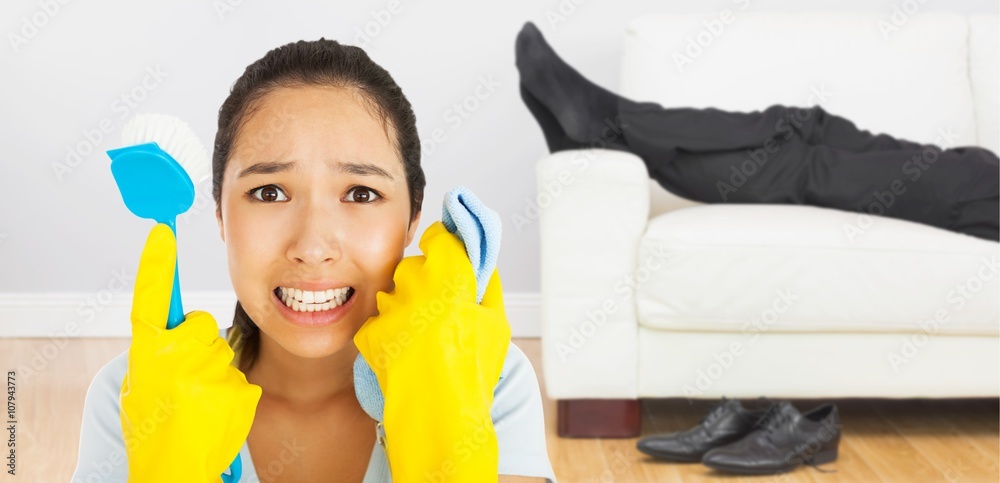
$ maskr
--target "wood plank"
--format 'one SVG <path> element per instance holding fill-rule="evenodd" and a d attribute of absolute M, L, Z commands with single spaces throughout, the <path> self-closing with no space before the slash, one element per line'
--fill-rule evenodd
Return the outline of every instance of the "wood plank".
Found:
<path fill-rule="evenodd" d="M 642 405 L 643 424 L 641 437 L 636 438 L 616 440 L 606 439 L 602 441 L 606 459 L 609 463 L 610 470 L 597 481 L 654 481 L 659 482 L 698 481 L 700 478 L 693 478 L 685 468 L 700 467 L 698 463 L 678 463 L 659 460 L 638 451 L 635 446 L 641 438 L 665 432 L 658 426 L 651 409 L 655 407 L 655 400 L 648 401 L 644 400 Z"/>
<path fill-rule="evenodd" d="M 884 420 L 874 409 L 881 402 L 869 400 L 863 400 L 853 407 L 844 423 L 845 429 L 852 428 L 851 442 L 870 468 L 881 477 L 882 481 L 932 481 L 940 478 L 941 474 L 936 468 L 893 427 Z"/>
<path fill-rule="evenodd" d="M 940 477 L 948 481 L 998 481 L 997 464 L 981 457 L 979 451 L 951 425 L 947 422 L 942 412 L 946 411 L 942 405 L 933 404 L 934 408 L 928 412 L 926 403 L 916 400 L 889 401 L 872 407 L 889 425 L 894 428 L 940 472 Z"/>
<path fill-rule="evenodd" d="M 560 438 L 557 433 L 556 406 L 556 401 L 547 397 L 545 387 L 541 361 L 541 347 L 539 339 L 517 339 L 513 342 L 525 353 L 532 365 L 538 377 L 543 399 L 543 409 L 545 413 L 546 438 L 549 449 L 549 458 L 559 480 L 574 481 L 591 481 L 595 475 L 600 475 L 609 469 L 600 440 L 594 439 Z"/>
<path fill-rule="evenodd" d="M 997 467 L 1000 467 L 1000 439 L 995 436 L 1000 433 L 1000 424 L 997 419 L 997 410 L 995 405 L 981 405 L 977 408 L 963 400 L 949 400 L 925 402 L 927 411 L 939 411 L 944 407 L 946 421 L 950 424 L 961 434 L 961 438 L 966 441 L 978 451 L 986 465 L 993 465 L 996 471 L 1000 471 Z"/>

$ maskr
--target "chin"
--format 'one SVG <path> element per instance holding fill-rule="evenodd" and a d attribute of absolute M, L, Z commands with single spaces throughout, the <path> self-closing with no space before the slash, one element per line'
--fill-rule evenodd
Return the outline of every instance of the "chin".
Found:
<path fill-rule="evenodd" d="M 269 335 L 277 344 L 290 353 L 303 358 L 319 359 L 329 357 L 347 350 L 357 352 L 353 342 L 354 333 L 345 333 L 341 330 L 328 328 L 319 330 L 294 330 L 273 336 Z"/>

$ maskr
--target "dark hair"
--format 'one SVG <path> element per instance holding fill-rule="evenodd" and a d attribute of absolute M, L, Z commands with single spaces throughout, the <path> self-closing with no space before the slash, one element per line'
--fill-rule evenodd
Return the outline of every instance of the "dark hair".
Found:
<path fill-rule="evenodd" d="M 220 108 L 213 157 L 213 196 L 218 210 L 221 210 L 222 179 L 228 162 L 233 143 L 250 114 L 259 107 L 261 100 L 269 93 L 278 88 L 316 85 L 350 87 L 356 90 L 382 122 L 387 134 L 394 132 L 396 138 L 390 140 L 398 152 L 404 167 L 409 193 L 411 224 L 420 211 L 426 182 L 420 163 L 421 148 L 412 107 L 400 88 L 387 71 L 371 60 L 361 48 L 341 44 L 336 41 L 321 38 L 315 41 L 297 41 L 274 49 L 247 67 L 243 74 L 234 84 L 229 95 Z M 248 370 L 256 360 L 259 350 L 259 329 L 237 300 L 233 324 L 227 333 L 227 338 L 237 355 L 233 363 Z M 256 142 L 267 142 L 262 138 Z"/>

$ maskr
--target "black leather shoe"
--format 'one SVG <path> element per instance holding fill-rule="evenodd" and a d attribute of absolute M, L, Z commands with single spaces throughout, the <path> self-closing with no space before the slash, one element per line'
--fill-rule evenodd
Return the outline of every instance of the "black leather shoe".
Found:
<path fill-rule="evenodd" d="M 802 465 L 817 465 L 837 460 L 841 428 L 837 407 L 833 404 L 825 404 L 801 414 L 788 402 L 780 402 L 770 409 L 760 427 L 734 443 L 707 451 L 702 461 L 706 466 L 721 471 L 745 474 L 773 474 L 793 470 Z"/>
<path fill-rule="evenodd" d="M 769 409 L 749 410 L 744 408 L 739 401 L 723 398 L 709 412 L 697 426 L 688 430 L 651 436 L 641 439 L 637 444 L 637 449 L 646 454 L 661 459 L 678 462 L 700 462 L 704 454 L 711 449 L 737 441 L 753 430 Z"/>

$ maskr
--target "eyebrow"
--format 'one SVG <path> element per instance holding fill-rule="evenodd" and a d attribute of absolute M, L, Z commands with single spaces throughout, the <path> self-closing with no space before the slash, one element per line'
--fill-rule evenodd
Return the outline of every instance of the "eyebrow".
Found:
<path fill-rule="evenodd" d="M 394 179 L 391 174 L 379 166 L 369 163 L 352 163 L 338 162 L 335 166 L 336 171 L 343 173 L 365 176 L 381 176 L 393 182 Z M 295 169 L 296 162 L 262 162 L 254 164 L 242 170 L 236 178 L 239 179 L 252 174 L 269 174 L 283 172 Z"/>

